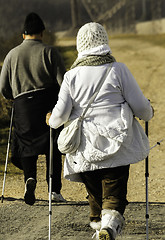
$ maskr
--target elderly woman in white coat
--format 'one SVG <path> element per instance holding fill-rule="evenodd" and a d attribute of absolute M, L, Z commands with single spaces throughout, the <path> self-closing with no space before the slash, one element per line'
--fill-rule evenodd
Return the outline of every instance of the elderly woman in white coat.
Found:
<path fill-rule="evenodd" d="M 126 198 L 127 192 L 127 183 L 129 175 L 129 165 L 145 159 L 149 152 L 149 146 L 148 139 L 139 123 L 135 118 L 136 117 L 148 122 L 153 116 L 153 110 L 149 101 L 145 98 L 136 81 L 126 66 L 122 63 L 116 62 L 115 58 L 111 55 L 111 50 L 108 43 L 108 37 L 106 32 L 102 25 L 93 22 L 86 24 L 79 29 L 77 36 L 77 45 L 78 57 L 70 69 L 65 75 L 60 91 L 58 101 L 53 110 L 48 124 L 53 128 L 57 128 L 67 122 L 80 116 L 94 93 L 98 84 L 108 69 L 110 70 L 96 98 L 88 110 L 82 124 L 81 142 L 78 148 L 74 153 L 66 154 L 64 166 L 64 175 L 67 180 L 83 182 L 89 195 L 88 199 L 90 207 L 90 226 L 97 231 L 94 238 L 104 240 L 114 240 L 121 231 L 124 224 L 124 219 L 123 214 L 128 203 Z"/>

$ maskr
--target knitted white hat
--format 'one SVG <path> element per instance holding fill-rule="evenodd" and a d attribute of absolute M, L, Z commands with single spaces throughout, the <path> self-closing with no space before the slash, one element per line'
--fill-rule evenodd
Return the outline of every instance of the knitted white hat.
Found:
<path fill-rule="evenodd" d="M 97 47 L 101 45 L 108 45 L 108 36 L 104 28 L 101 24 L 93 22 L 83 25 L 79 30 L 77 36 L 77 49 L 78 53 L 91 49 Z"/>

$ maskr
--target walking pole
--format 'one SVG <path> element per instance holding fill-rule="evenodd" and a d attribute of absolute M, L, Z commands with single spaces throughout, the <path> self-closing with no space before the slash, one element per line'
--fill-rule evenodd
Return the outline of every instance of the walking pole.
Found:
<path fill-rule="evenodd" d="M 49 170 L 49 240 L 51 240 L 51 224 L 52 208 L 52 183 L 53 167 L 53 130 L 50 126 L 50 155 Z"/>
<path fill-rule="evenodd" d="M 3 203 L 4 195 L 5 184 L 7 172 L 7 168 L 9 153 L 10 146 L 11 140 L 12 128 L 13 122 L 13 118 L 14 108 L 12 105 L 11 113 L 10 126 L 9 130 L 9 134 L 7 148 L 6 158 L 5 167 L 4 176 L 3 185 L 2 192 L 1 203 Z"/>
<path fill-rule="evenodd" d="M 148 240 L 149 238 L 149 233 L 148 229 L 149 229 L 148 223 L 149 217 L 149 207 L 148 192 L 148 184 L 149 170 L 148 165 L 149 161 L 148 160 L 148 155 L 145 160 L 145 170 L 146 186 L 146 239 Z M 148 137 L 148 122 L 145 122 L 145 132 Z"/>

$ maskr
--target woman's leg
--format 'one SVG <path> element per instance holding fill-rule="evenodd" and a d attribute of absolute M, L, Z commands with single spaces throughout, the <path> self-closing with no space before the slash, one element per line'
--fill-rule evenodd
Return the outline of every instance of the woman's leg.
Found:
<path fill-rule="evenodd" d="M 107 169 L 106 169 L 102 171 L 102 185 L 103 193 L 102 198 L 103 196 L 102 211 L 101 230 L 99 233 L 99 239 L 110 239 L 114 240 L 116 237 L 121 231 L 123 227 L 124 223 L 124 219 L 123 215 L 127 204 L 128 204 L 126 197 L 127 193 L 127 185 L 129 174 L 129 166 L 123 166 L 115 168 Z"/>
<path fill-rule="evenodd" d="M 128 204 L 128 202 L 126 198 L 127 196 L 127 185 L 129 174 L 129 166 L 122 166 L 120 167 L 112 168 L 101 170 L 102 180 L 102 209 L 109 209 L 118 211 L 122 215 L 123 215 L 127 204 Z"/>
<path fill-rule="evenodd" d="M 81 173 L 81 177 L 88 193 L 89 194 L 88 199 L 89 204 L 90 208 L 90 221 L 92 222 L 99 222 L 101 219 L 102 201 L 102 187 L 101 180 L 99 174 L 99 170 L 95 171 L 93 171 L 85 172 Z"/>

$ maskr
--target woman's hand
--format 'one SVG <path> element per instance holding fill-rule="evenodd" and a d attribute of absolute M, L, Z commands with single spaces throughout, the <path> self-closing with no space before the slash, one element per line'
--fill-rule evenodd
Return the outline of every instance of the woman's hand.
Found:
<path fill-rule="evenodd" d="M 46 119 L 46 124 L 49 125 L 49 120 L 51 116 L 51 112 L 49 112 L 48 114 L 47 112 Z"/>

